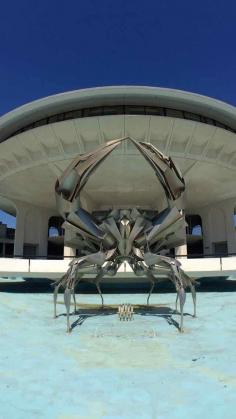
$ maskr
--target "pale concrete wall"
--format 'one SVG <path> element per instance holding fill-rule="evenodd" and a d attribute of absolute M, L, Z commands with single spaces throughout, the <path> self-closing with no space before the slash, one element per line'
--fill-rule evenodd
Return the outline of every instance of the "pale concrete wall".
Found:
<path fill-rule="evenodd" d="M 65 245 L 64 248 L 64 257 L 72 257 L 76 255 L 76 249 L 69 246 L 68 245 Z M 72 233 L 67 229 L 65 229 L 65 234 L 64 238 L 65 244 L 66 244 L 68 240 L 69 241 L 72 236 Z"/>
<path fill-rule="evenodd" d="M 202 219 L 203 231 L 204 254 L 207 255 L 214 253 L 213 242 L 228 241 L 228 253 L 236 253 L 236 235 L 234 221 L 234 210 L 236 203 L 236 197 L 216 203 L 213 205 L 193 210 L 192 212 L 200 215 Z M 14 250 L 14 254 L 18 256 L 22 256 L 24 243 L 31 244 L 38 244 L 37 252 L 39 256 L 47 256 L 48 221 L 51 216 L 55 215 L 55 211 L 48 210 L 44 208 L 37 207 L 15 200 L 14 204 L 16 208 L 17 217 L 16 222 L 16 229 Z M 64 251 L 65 256 L 75 256 L 75 250 L 66 245 Z M 185 246 L 177 250 L 177 254 L 186 254 L 186 247 Z M 178 206 L 184 208 L 183 200 Z"/>
<path fill-rule="evenodd" d="M 23 275 L 29 272 L 29 261 L 26 259 L 21 259 L 13 258 L 15 259 L 9 258 L 1 258 L 1 262 L 0 266 L 1 274 L 5 276 L 6 275 L 13 276 L 14 278 L 14 274 L 17 276 Z"/>
<path fill-rule="evenodd" d="M 23 255 L 24 244 L 30 244 L 37 245 L 37 256 L 47 256 L 48 227 L 48 220 L 52 215 L 52 211 L 44 208 L 36 207 L 19 201 L 15 202 L 17 215 L 16 218 L 16 228 L 14 248 L 14 255 L 21 256 Z"/>
<path fill-rule="evenodd" d="M 236 238 L 234 220 L 234 210 L 236 203 L 236 197 L 230 199 L 218 202 L 213 205 L 209 206 L 205 206 L 204 208 L 196 209 L 196 213 L 200 215 L 202 219 L 203 229 L 204 254 L 208 255 L 214 253 L 213 244 L 214 242 L 227 241 L 229 253 L 236 253 Z"/>
<path fill-rule="evenodd" d="M 60 278 L 67 270 L 71 259 L 59 260 L 33 260 L 23 259 L 1 258 L 0 271 L 0 275 L 4 276 L 17 277 L 19 276 L 37 278 Z M 208 277 L 236 275 L 236 257 L 229 257 L 227 258 L 209 258 L 189 259 L 185 258 L 180 260 L 182 267 L 186 273 L 195 278 L 207 276 Z M 117 277 L 128 278 L 135 278 L 135 277 L 128 263 L 123 263 L 119 269 Z"/>

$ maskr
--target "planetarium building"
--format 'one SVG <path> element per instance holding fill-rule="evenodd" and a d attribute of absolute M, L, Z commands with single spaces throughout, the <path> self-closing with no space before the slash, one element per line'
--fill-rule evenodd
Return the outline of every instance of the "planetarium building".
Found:
<path fill-rule="evenodd" d="M 15 234 L 1 235 L 1 256 L 7 256 L 56 259 L 76 255 L 76 250 L 73 245 L 73 239 L 63 226 L 63 220 L 57 210 L 55 195 L 55 183 L 73 159 L 96 148 L 109 141 L 121 138 L 131 138 L 135 140 L 150 143 L 165 155 L 170 156 L 183 175 L 186 186 L 184 194 L 177 203 L 178 208 L 185 214 L 187 224 L 186 233 L 186 245 L 173 249 L 176 255 L 192 257 L 227 256 L 236 254 L 235 210 L 236 206 L 236 108 L 220 101 L 199 95 L 177 90 L 160 88 L 120 86 L 88 89 L 63 93 L 38 100 L 16 109 L 0 118 L 0 209 L 16 216 L 16 227 Z M 150 176 L 149 169 L 132 142 L 124 141 L 121 145 L 90 180 L 83 195 L 83 206 L 88 210 L 103 211 L 122 203 L 125 209 L 126 196 L 133 207 L 141 207 L 150 210 L 157 210 L 163 197 Z"/>

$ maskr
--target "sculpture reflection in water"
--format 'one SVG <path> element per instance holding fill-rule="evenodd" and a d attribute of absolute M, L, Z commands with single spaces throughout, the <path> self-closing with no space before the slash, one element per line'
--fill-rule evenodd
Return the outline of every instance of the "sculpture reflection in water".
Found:
<path fill-rule="evenodd" d="M 76 311 L 75 288 L 85 275 L 90 274 L 89 281 L 95 284 L 103 302 L 103 298 L 100 287 L 100 283 L 104 276 L 115 276 L 122 262 L 127 261 L 136 276 L 146 276 L 151 286 L 147 301 L 148 305 L 155 283 L 159 281 L 160 276 L 168 278 L 173 282 L 177 292 L 176 307 L 179 298 L 180 312 L 181 316 L 179 329 L 183 332 L 183 309 L 186 297 L 185 289 L 189 287 L 191 291 L 194 305 L 194 316 L 196 316 L 196 304 L 195 281 L 188 276 L 181 268 L 181 264 L 173 257 L 166 256 L 170 249 L 185 243 L 185 220 L 183 215 L 176 207 L 174 201 L 180 197 L 185 188 L 184 180 L 181 174 L 170 157 L 166 157 L 150 143 L 138 142 L 131 138 L 122 138 L 105 143 L 94 151 L 80 156 L 73 161 L 57 181 L 55 188 L 58 209 L 65 221 L 63 227 L 74 234 L 74 247 L 77 248 L 80 256 L 71 261 L 68 270 L 62 278 L 55 283 L 54 296 L 54 313 L 56 318 L 56 309 L 57 297 L 60 287 L 64 288 L 64 299 L 67 317 L 67 332 L 71 330 L 69 319 L 71 299 L 73 297 Z M 128 209 L 116 208 L 96 214 L 91 214 L 81 206 L 81 193 L 89 179 L 104 161 L 124 141 L 129 141 L 135 146 L 153 170 L 161 185 L 164 190 L 166 199 L 166 207 L 159 212 L 147 211 L 133 206 Z M 114 208 L 112 201 L 109 205 Z"/>

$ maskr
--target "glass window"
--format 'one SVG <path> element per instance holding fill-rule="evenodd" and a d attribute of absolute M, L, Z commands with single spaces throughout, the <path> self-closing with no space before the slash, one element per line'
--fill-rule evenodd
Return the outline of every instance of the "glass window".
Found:
<path fill-rule="evenodd" d="M 235 206 L 233 218 L 234 222 L 234 226 L 236 230 L 236 208 Z"/>
<path fill-rule="evenodd" d="M 83 110 L 83 115 L 84 117 L 99 116 L 103 114 L 103 107 L 96 107 L 92 108 L 88 108 Z"/>
<path fill-rule="evenodd" d="M 79 110 L 75 110 L 73 111 L 74 117 L 75 118 L 81 118 L 82 116 L 82 110 L 81 109 Z"/>
<path fill-rule="evenodd" d="M 57 115 L 52 115 L 54 116 L 50 116 L 48 119 L 48 122 L 51 123 L 57 122 L 58 118 L 57 120 Z"/>
<path fill-rule="evenodd" d="M 101 106 L 82 109 L 69 111 L 51 116 L 37 121 L 33 123 L 21 128 L 14 133 L 10 135 L 10 137 L 31 129 L 37 127 L 65 120 L 73 119 L 77 118 L 98 116 L 105 115 L 121 115 L 125 114 L 130 115 L 148 115 L 165 116 L 177 118 L 182 118 L 216 126 L 230 131 L 234 133 L 236 132 L 236 130 L 229 127 L 224 124 L 213 119 L 208 117 L 190 112 L 176 109 L 160 107 L 156 106 L 122 105 L 114 105 L 112 106 Z"/>
<path fill-rule="evenodd" d="M 76 118 L 75 111 L 68 111 L 70 112 L 65 112 L 64 117 L 65 120 L 73 119 Z"/>
<path fill-rule="evenodd" d="M 48 223 L 48 236 L 51 237 L 59 235 L 59 236 L 63 236 L 64 234 L 64 230 L 62 227 L 62 225 L 64 221 L 62 217 L 58 216 L 51 216 Z"/>
<path fill-rule="evenodd" d="M 166 116 L 170 117 L 179 118 L 184 118 L 183 111 L 172 109 L 167 108 L 166 111 Z"/>
<path fill-rule="evenodd" d="M 217 121 L 215 121 L 215 125 L 218 127 L 225 129 L 227 127 L 225 125 Z"/>
<path fill-rule="evenodd" d="M 47 119 L 43 119 L 39 120 L 34 123 L 34 127 L 37 127 L 42 126 L 47 124 Z M 31 129 L 29 128 L 27 127 L 27 129 Z"/>
<path fill-rule="evenodd" d="M 124 114 L 124 107 L 122 106 L 107 106 L 103 107 L 103 109 L 104 115 L 119 115 Z"/>
<path fill-rule="evenodd" d="M 33 129 L 35 127 L 35 123 L 33 123 L 28 125 L 24 128 L 25 132 L 27 130 Z M 18 130 L 22 132 L 22 128 L 21 130 Z"/>
<path fill-rule="evenodd" d="M 128 105 L 126 106 L 125 107 L 125 114 L 132 115 L 144 115 L 145 113 L 145 108 L 141 106 L 132 106 Z"/>
<path fill-rule="evenodd" d="M 13 257 L 14 253 L 14 244 L 12 243 L 6 243 L 5 246 L 5 257 Z"/>
<path fill-rule="evenodd" d="M 184 115 L 185 119 L 193 120 L 196 121 L 201 122 L 201 118 L 200 115 L 189 112 L 184 111 Z"/>
<path fill-rule="evenodd" d="M 213 119 L 203 116 L 201 116 L 201 122 L 212 125 L 215 125 L 215 121 Z"/>
<path fill-rule="evenodd" d="M 62 121 L 64 120 L 65 114 L 63 113 L 61 113 L 57 115 L 57 122 Z"/>
<path fill-rule="evenodd" d="M 145 107 L 146 109 L 146 114 L 149 115 L 158 115 L 163 116 L 165 115 L 165 111 L 164 108 L 160 107 L 150 107 L 149 106 Z"/>

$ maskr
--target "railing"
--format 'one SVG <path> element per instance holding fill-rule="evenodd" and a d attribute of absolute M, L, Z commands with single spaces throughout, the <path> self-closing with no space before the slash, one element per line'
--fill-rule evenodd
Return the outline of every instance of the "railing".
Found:
<path fill-rule="evenodd" d="M 52 259 L 55 260 L 72 259 L 80 257 L 78 256 L 71 256 L 51 255 L 9 255 L 5 256 L 0 254 L 0 258 L 9 257 L 7 258 L 24 259 L 41 259 L 48 260 Z M 183 258 L 191 259 L 200 258 L 222 258 L 236 256 L 236 253 L 232 253 L 220 254 L 215 253 L 213 254 L 191 254 L 177 255 L 167 254 L 164 256 L 174 257 L 178 259 Z"/>
<path fill-rule="evenodd" d="M 215 253 L 213 254 L 192 254 L 178 255 L 174 256 L 179 259 L 180 258 L 186 258 L 190 259 L 199 258 L 222 258 L 236 256 L 236 253 L 225 253 L 217 254 L 219 253 Z M 170 254 L 169 256 L 171 256 Z"/>
<path fill-rule="evenodd" d="M 38 256 L 34 258 L 18 257 L 12 258 L 1 258 L 0 263 L 0 275 L 3 277 L 19 277 L 19 276 L 31 278 L 50 278 L 52 279 L 57 278 L 64 274 L 67 270 L 71 257 L 67 257 L 63 259 L 49 259 L 45 256 L 44 258 Z M 194 258 L 180 257 L 183 270 L 192 277 L 198 278 L 205 277 L 225 276 L 236 275 L 236 255 L 232 253 L 231 257 L 225 257 L 214 255 L 214 257 Z M 133 277 L 133 271 L 128 263 L 122 263 L 118 272 L 118 276 L 129 277 Z"/>

